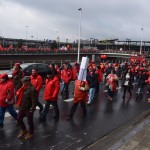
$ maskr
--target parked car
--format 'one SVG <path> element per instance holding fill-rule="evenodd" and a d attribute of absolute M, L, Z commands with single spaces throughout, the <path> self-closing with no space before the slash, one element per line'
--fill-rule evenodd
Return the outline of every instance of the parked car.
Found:
<path fill-rule="evenodd" d="M 25 63 L 20 65 L 23 71 L 25 76 L 30 76 L 32 73 L 32 69 L 37 69 L 38 74 L 42 76 L 43 79 L 45 79 L 47 74 L 50 69 L 48 65 L 47 64 L 39 63 Z M 12 76 L 13 69 L 12 71 L 12 69 L 7 72 L 7 73 L 10 79 Z"/>

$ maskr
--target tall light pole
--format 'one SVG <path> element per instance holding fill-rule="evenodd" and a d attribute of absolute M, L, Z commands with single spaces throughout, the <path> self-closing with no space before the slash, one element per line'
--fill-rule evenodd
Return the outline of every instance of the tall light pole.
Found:
<path fill-rule="evenodd" d="M 56 31 L 57 35 L 57 48 L 59 51 L 60 47 L 60 32 L 58 31 Z"/>
<path fill-rule="evenodd" d="M 77 9 L 80 11 L 80 16 L 79 29 L 79 33 L 78 46 L 78 54 L 77 61 L 79 64 L 80 58 L 79 59 L 80 56 L 80 47 L 81 33 L 81 27 L 82 13 L 82 1 L 81 4 L 81 8 Z"/>
<path fill-rule="evenodd" d="M 140 48 L 140 56 L 142 52 L 142 40 L 143 32 L 143 28 L 141 28 L 141 35 Z"/>
<path fill-rule="evenodd" d="M 30 26 L 26 26 L 26 48 L 27 46 L 27 28 Z"/>

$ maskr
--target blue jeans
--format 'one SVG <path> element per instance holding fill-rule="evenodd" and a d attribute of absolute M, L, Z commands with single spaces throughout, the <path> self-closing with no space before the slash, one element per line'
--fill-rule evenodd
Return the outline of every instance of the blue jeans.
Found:
<path fill-rule="evenodd" d="M 63 85 L 62 92 L 64 92 L 64 95 L 67 96 L 69 95 L 69 84 L 71 83 L 64 83 Z"/>
<path fill-rule="evenodd" d="M 13 105 L 12 105 L 8 107 L 0 107 L 0 124 L 3 124 L 4 120 L 5 113 L 6 111 L 9 112 L 12 117 L 17 120 L 17 112 L 15 110 Z"/>
<path fill-rule="evenodd" d="M 89 91 L 89 101 L 87 101 L 91 103 L 93 101 L 95 94 L 95 88 L 90 88 Z"/>

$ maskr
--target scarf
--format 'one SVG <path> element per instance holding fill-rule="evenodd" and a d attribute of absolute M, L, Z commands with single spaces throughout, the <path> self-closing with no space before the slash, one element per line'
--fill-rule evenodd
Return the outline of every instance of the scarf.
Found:
<path fill-rule="evenodd" d="M 18 107 L 22 104 L 21 103 L 23 96 L 24 91 L 27 87 L 28 86 L 23 86 L 16 92 L 16 96 L 18 100 L 17 101 L 17 105 Z"/>

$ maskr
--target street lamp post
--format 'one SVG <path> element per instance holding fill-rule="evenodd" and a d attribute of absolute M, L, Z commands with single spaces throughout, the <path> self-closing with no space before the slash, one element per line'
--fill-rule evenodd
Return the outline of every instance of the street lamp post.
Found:
<path fill-rule="evenodd" d="M 82 13 L 82 8 L 77 9 L 80 11 L 80 16 L 79 29 L 79 33 L 78 46 L 78 54 L 77 61 L 79 64 L 80 58 L 79 59 L 80 54 L 80 47 L 81 33 L 81 27 Z"/>
<path fill-rule="evenodd" d="M 57 48 L 59 51 L 60 47 L 60 32 L 58 31 L 56 31 L 57 35 Z"/>
<path fill-rule="evenodd" d="M 26 48 L 27 46 L 27 28 L 30 26 L 26 26 Z"/>
<path fill-rule="evenodd" d="M 141 36 L 140 49 L 140 56 L 142 52 L 142 38 L 143 32 L 143 28 L 141 28 Z"/>

